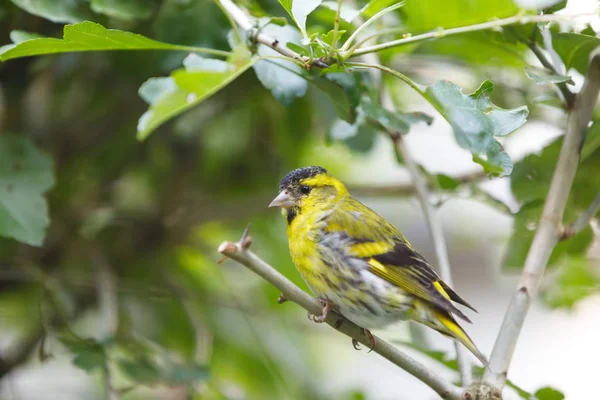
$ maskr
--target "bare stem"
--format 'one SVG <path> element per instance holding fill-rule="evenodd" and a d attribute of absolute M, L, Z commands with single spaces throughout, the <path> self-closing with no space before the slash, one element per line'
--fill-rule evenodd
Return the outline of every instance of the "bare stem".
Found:
<path fill-rule="evenodd" d="M 592 219 L 593 219 L 600 209 L 600 193 L 598 193 L 588 208 L 577 220 L 574 224 L 568 227 L 565 227 L 560 238 L 562 240 L 569 238 L 577 234 L 587 227 Z"/>
<path fill-rule="evenodd" d="M 393 69 L 380 64 L 374 63 L 348 62 L 347 65 L 352 67 L 363 68 L 368 68 L 377 69 L 390 74 L 400 79 L 406 83 L 412 88 L 420 94 L 424 96 L 424 88 L 413 81 L 405 75 L 396 70 Z"/>
<path fill-rule="evenodd" d="M 386 185 L 347 185 L 350 192 L 356 195 L 363 196 L 392 197 L 411 196 L 415 194 L 416 189 L 412 182 L 410 182 Z M 467 173 L 463 175 L 452 177 L 456 180 L 463 184 L 478 182 L 486 178 L 487 176 L 484 170 L 478 170 L 478 171 Z"/>
<path fill-rule="evenodd" d="M 395 10 L 403 6 L 405 1 L 403 1 L 396 4 L 394 4 L 378 12 L 365 22 L 360 25 L 344 44 L 341 49 L 342 52 L 347 51 L 350 46 L 361 34 L 364 29 L 365 29 L 377 20 L 382 17 L 386 14 Z"/>
<path fill-rule="evenodd" d="M 530 49 L 536 56 L 544 67 L 557 74 L 559 73 L 552 63 L 548 60 L 542 51 L 536 43 L 529 41 L 528 40 L 527 44 Z M 563 99 L 567 106 L 567 110 L 571 108 L 574 98 L 574 94 L 570 91 L 565 82 L 555 84 L 562 95 Z"/>
<path fill-rule="evenodd" d="M 342 4 L 342 0 L 338 0 L 336 14 L 334 24 L 334 29 L 333 38 L 329 54 L 329 59 L 331 59 L 332 58 L 339 39 L 339 32 L 340 16 Z"/>
<path fill-rule="evenodd" d="M 101 321 L 101 325 L 104 337 L 109 337 L 114 335 L 118 327 L 118 300 L 116 275 L 110 266 L 101 254 L 97 253 L 95 256 L 95 261 L 97 273 L 98 289 L 97 293 L 99 304 L 99 310 Z M 110 367 L 106 361 L 103 367 L 103 378 L 105 390 L 105 400 L 119 400 L 120 396 L 120 392 L 113 387 L 112 378 Z"/>
<path fill-rule="evenodd" d="M 589 69 L 582 90 L 576 97 L 568 118 L 567 129 L 538 228 L 526 259 L 521 279 L 504 319 L 490 359 L 490 367 L 484 375 L 484 385 L 499 394 L 506 383 L 508 369 L 523 325 L 532 300 L 537 292 L 549 258 L 562 233 L 561 226 L 562 219 L 579 161 L 581 149 L 600 89 L 600 47 L 591 54 Z"/>
<path fill-rule="evenodd" d="M 587 13 L 585 14 L 562 15 L 564 14 L 540 15 L 531 16 L 519 15 L 478 24 L 442 30 L 438 30 L 399 39 L 371 46 L 360 48 L 353 51 L 345 51 L 340 53 L 341 59 L 346 59 L 370 53 L 376 52 L 416 42 L 434 38 L 442 38 L 447 36 L 476 31 L 496 29 L 505 26 L 519 24 L 538 23 L 570 20 L 581 17 L 595 15 Z"/>
<path fill-rule="evenodd" d="M 287 300 L 296 303 L 309 312 L 320 316 L 323 307 L 318 301 L 303 291 L 251 251 L 247 248 L 248 239 L 236 243 L 224 242 L 219 246 L 218 251 L 225 256 L 232 259 L 245 266 L 277 288 Z M 374 351 L 394 364 L 408 372 L 426 384 L 438 393 L 444 399 L 461 400 L 462 390 L 425 367 L 380 338 L 376 338 L 376 343 Z M 332 311 L 328 316 L 325 322 L 340 332 L 361 343 L 366 347 L 370 346 L 368 339 L 365 335 L 362 328 L 356 325 L 342 316 Z"/>

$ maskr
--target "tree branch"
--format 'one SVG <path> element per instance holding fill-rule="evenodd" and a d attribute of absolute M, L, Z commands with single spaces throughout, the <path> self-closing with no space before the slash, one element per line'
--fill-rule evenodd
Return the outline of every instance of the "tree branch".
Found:
<path fill-rule="evenodd" d="M 600 47 L 591 54 L 588 73 L 581 91 L 576 97 L 573 108 L 569 114 L 567 129 L 538 228 L 527 256 L 519 285 L 507 311 L 491 356 L 490 365 L 484 376 L 484 390 L 496 395 L 500 393 L 505 384 L 510 363 L 531 302 L 537 292 L 550 255 L 561 235 L 561 222 L 578 165 L 581 149 L 585 139 L 588 124 L 600 90 Z"/>
<path fill-rule="evenodd" d="M 526 44 L 535 55 L 544 67 L 548 69 L 556 74 L 560 74 L 556 67 L 547 59 L 545 55 L 537 44 L 530 40 L 526 40 Z M 572 107 L 574 99 L 574 94 L 570 91 L 565 82 L 561 82 L 556 84 L 556 88 L 559 90 L 568 109 Z"/>
<path fill-rule="evenodd" d="M 319 302 L 295 285 L 270 265 L 248 249 L 251 240 L 246 231 L 239 243 L 224 242 L 219 246 L 218 251 L 225 256 L 230 258 L 245 266 L 280 290 L 286 299 L 299 305 L 309 312 L 320 316 L 323 307 Z M 374 351 L 394 364 L 408 372 L 426 384 L 439 394 L 444 399 L 457 400 L 461 399 L 462 390 L 451 383 L 443 379 L 413 359 L 401 352 L 395 347 L 377 337 Z M 361 327 L 356 325 L 342 316 L 332 311 L 324 321 L 333 328 L 368 347 L 370 344 Z"/>
<path fill-rule="evenodd" d="M 290 49 L 286 45 L 286 43 L 281 42 L 276 38 L 258 31 L 251 34 L 253 40 L 270 48 L 285 56 L 301 61 L 306 67 L 313 65 L 321 68 L 325 68 L 329 66 L 320 59 L 310 59 L 301 55 Z M 244 31 L 253 32 L 255 27 L 248 16 L 236 5 L 230 0 L 217 0 L 223 8 Z"/>
<path fill-rule="evenodd" d="M 109 337 L 114 336 L 117 330 L 119 321 L 118 312 L 117 278 L 112 269 L 104 257 L 98 250 L 95 255 L 95 260 L 98 284 L 97 293 L 99 305 L 99 311 L 101 322 L 102 332 L 105 337 Z M 111 369 L 106 360 L 103 366 L 103 382 L 105 389 L 105 400 L 120 400 L 120 394 L 118 390 L 113 386 Z"/>
<path fill-rule="evenodd" d="M 600 193 L 598 193 L 586 211 L 579 217 L 575 223 L 570 226 L 564 228 L 562 233 L 560 236 L 560 240 L 565 240 L 577 234 L 587 227 L 591 220 L 593 219 L 600 209 Z"/>
<path fill-rule="evenodd" d="M 437 30 L 417 35 L 407 37 L 371 46 L 359 48 L 352 51 L 341 52 L 340 56 L 343 60 L 350 58 L 380 51 L 424 40 L 436 38 L 442 38 L 447 36 L 476 31 L 496 29 L 505 26 L 519 24 L 537 23 L 569 20 L 585 16 L 591 16 L 596 14 L 584 14 L 564 15 L 560 14 L 542 15 L 520 15 L 473 25 L 453 28 L 445 30 Z"/>
<path fill-rule="evenodd" d="M 415 194 L 416 190 L 415 186 L 412 181 L 395 184 L 383 185 L 347 185 L 350 192 L 355 195 L 362 196 L 393 197 L 411 196 Z M 486 173 L 482 170 L 480 170 L 453 177 L 456 180 L 462 184 L 466 184 L 481 181 L 487 177 Z M 427 188 L 432 189 L 428 182 L 425 182 Z"/>

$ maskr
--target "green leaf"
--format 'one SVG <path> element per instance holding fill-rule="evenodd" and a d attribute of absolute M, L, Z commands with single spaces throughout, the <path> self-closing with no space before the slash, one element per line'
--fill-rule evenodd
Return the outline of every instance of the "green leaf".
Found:
<path fill-rule="evenodd" d="M 376 129 L 369 124 L 367 122 L 365 113 L 359 109 L 355 122 L 351 124 L 343 120 L 338 120 L 334 122 L 328 133 L 326 140 L 329 141 L 340 141 L 346 144 L 351 150 L 359 152 L 366 152 L 372 149 L 376 133 Z"/>
<path fill-rule="evenodd" d="M 38 246 L 42 245 L 49 222 L 47 202 L 42 195 L 54 184 L 51 159 L 46 155 L 38 150 L 28 138 L 3 133 L 0 137 L 0 235 L 13 238 L 30 245 Z"/>
<path fill-rule="evenodd" d="M 124 20 L 148 19 L 152 14 L 152 6 L 150 2 L 142 0 L 91 0 L 90 8 L 97 13 L 104 14 L 111 17 Z"/>
<path fill-rule="evenodd" d="M 547 0 L 544 5 L 543 13 L 546 14 L 551 14 L 561 10 L 565 8 L 567 4 L 567 0 L 557 0 L 552 2 L 548 4 Z"/>
<path fill-rule="evenodd" d="M 574 83 L 570 77 L 556 74 L 551 71 L 546 69 L 533 67 L 530 66 L 525 68 L 525 71 L 528 78 L 534 80 L 536 84 L 541 85 L 551 83 L 551 84 L 562 83 L 567 83 L 573 85 Z"/>
<path fill-rule="evenodd" d="M 300 45 L 290 42 L 286 43 L 286 45 L 288 48 L 294 51 L 300 55 L 305 55 L 307 54 L 309 50 L 306 48 Z"/>
<path fill-rule="evenodd" d="M 543 205 L 543 200 L 538 200 L 524 204 L 515 216 L 512 236 L 507 246 L 507 252 L 505 256 L 503 264 L 508 268 L 522 268 L 524 264 L 535 234 L 541 216 Z M 548 262 L 549 265 L 554 265 L 565 256 L 572 257 L 585 255 L 594 238 L 593 230 L 588 226 L 576 235 L 566 240 L 559 242 L 554 249 Z"/>
<path fill-rule="evenodd" d="M 454 190 L 460 186 L 461 182 L 458 180 L 452 177 L 445 174 L 436 174 L 434 177 L 437 184 L 442 190 L 450 190 L 450 191 Z"/>
<path fill-rule="evenodd" d="M 363 96 L 360 106 L 368 118 L 372 119 L 382 126 L 385 129 L 389 129 L 396 132 L 404 134 L 408 133 L 412 124 L 423 122 L 429 125 L 433 122 L 433 118 L 427 114 L 419 112 L 411 113 L 393 112 L 389 111 L 377 102 L 373 101 L 370 96 Z"/>
<path fill-rule="evenodd" d="M 337 116 L 341 119 L 347 122 L 353 122 L 355 115 L 352 103 L 347 93 L 342 86 L 337 83 L 330 80 L 326 75 L 322 77 L 312 78 L 308 80 L 322 92 L 328 96 L 334 106 Z"/>
<path fill-rule="evenodd" d="M 215 50 L 176 45 L 156 41 L 137 34 L 113 29 L 108 29 L 97 23 L 87 21 L 81 23 L 64 26 L 64 39 L 48 38 L 42 38 L 29 40 L 19 43 L 14 47 L 0 54 L 0 61 L 23 57 L 70 52 L 119 50 L 167 50 L 200 51 L 210 52 L 219 54 L 223 53 Z"/>
<path fill-rule="evenodd" d="M 306 20 L 308 15 L 313 11 L 321 4 L 322 0 L 278 0 L 279 2 L 293 19 L 300 30 L 302 32 L 305 34 L 306 30 Z"/>
<path fill-rule="evenodd" d="M 534 395 L 538 400 L 562 400 L 565 398 L 564 394 L 552 388 L 548 387 L 544 387 L 536 391 Z"/>
<path fill-rule="evenodd" d="M 32 14 L 36 15 L 56 23 L 72 23 L 79 22 L 87 18 L 91 15 L 87 9 L 85 0 L 11 0 L 13 4 Z"/>
<path fill-rule="evenodd" d="M 518 13 L 519 10 L 512 0 L 499 0 L 483 2 L 474 2 L 466 6 L 464 0 L 424 0 L 420 1 L 407 1 L 403 9 L 406 17 L 403 22 L 407 24 L 410 32 L 416 33 L 428 30 L 443 28 L 449 28 L 470 25 L 485 22 L 495 18 L 502 18 L 512 16 Z"/>
<path fill-rule="evenodd" d="M 573 308 L 576 303 L 588 297 L 593 294 L 600 292 L 600 276 L 588 259 L 583 256 L 565 258 L 555 277 L 553 282 L 542 290 L 542 296 L 545 302 L 552 308 Z"/>
<path fill-rule="evenodd" d="M 357 16 L 361 14 L 362 10 L 364 10 L 364 6 L 361 10 L 356 9 L 353 5 L 342 3 L 340 14 L 340 18 L 349 23 L 353 21 Z M 323 1 L 321 5 L 337 13 L 338 5 L 337 1 Z"/>
<path fill-rule="evenodd" d="M 511 189 L 516 200 L 523 205 L 515 218 L 512 237 L 509 243 L 505 263 L 509 267 L 518 267 L 522 266 L 530 246 L 542 212 L 543 202 L 546 198 L 562 144 L 563 139 L 559 138 L 548 145 L 538 154 L 531 154 L 515 164 L 514 170 L 511 178 Z M 583 147 L 581 160 L 570 192 L 563 223 L 568 225 L 574 222 L 589 206 L 600 190 L 600 177 L 597 172 L 600 168 L 600 126 L 597 122 L 588 131 L 588 137 Z M 593 240 L 593 231 L 588 225 L 584 230 L 573 237 L 558 243 L 553 252 L 549 261 L 549 265 L 555 265 L 565 255 L 571 257 L 585 255 Z"/>
<path fill-rule="evenodd" d="M 165 381 L 171 384 L 176 385 L 192 384 L 193 383 L 204 380 L 208 377 L 209 370 L 206 366 L 195 364 L 173 364 L 163 370 L 162 376 Z"/>
<path fill-rule="evenodd" d="M 103 345 L 100 343 L 92 339 L 83 339 L 64 337 L 59 339 L 75 356 L 73 360 L 74 365 L 88 372 L 90 372 L 97 368 L 101 368 L 107 363 L 107 356 Z"/>
<path fill-rule="evenodd" d="M 10 32 L 10 38 L 14 44 L 18 44 L 25 41 L 34 39 L 43 38 L 44 36 L 40 34 L 37 33 L 24 31 L 20 30 L 14 30 Z"/>
<path fill-rule="evenodd" d="M 498 176 L 505 176 L 510 175 L 512 168 L 512 162 L 499 143 L 495 140 L 494 136 L 504 136 L 514 131 L 525 123 L 528 115 L 528 108 L 524 106 L 513 109 L 503 109 L 496 106 L 491 102 L 489 95 L 495 86 L 489 81 L 485 81 L 476 92 L 470 95 L 463 94 L 461 88 L 455 84 L 447 81 L 440 81 L 426 88 L 424 95 L 451 125 L 458 144 L 473 153 L 474 161 L 482 165 L 487 173 Z"/>
<path fill-rule="evenodd" d="M 18 44 L 25 41 L 35 39 L 41 38 L 45 37 L 39 34 L 28 32 L 20 30 L 14 30 L 10 32 L 10 37 L 13 43 L 1 46 L 0 47 L 0 55 L 8 50 L 14 48 Z"/>
<path fill-rule="evenodd" d="M 181 385 L 192 384 L 204 380 L 208 377 L 209 371 L 206 366 L 197 364 L 170 362 L 169 360 L 163 361 L 160 365 L 143 355 L 139 356 L 132 360 L 124 359 L 117 362 L 119 369 L 132 381 L 143 384 L 150 384 L 163 383 L 171 385 Z"/>
<path fill-rule="evenodd" d="M 373 16 L 378 12 L 398 2 L 397 0 L 371 0 L 362 8 L 360 12 L 364 17 L 369 18 Z"/>
<path fill-rule="evenodd" d="M 554 169 L 562 144 L 562 137 L 547 145 L 539 154 L 531 154 L 516 163 L 511 180 L 511 188 L 514 196 L 521 204 L 544 200 L 548 192 Z M 597 137 L 600 133 L 600 125 L 596 121 L 588 131 L 588 137 L 584 145 L 580 162 L 571 191 L 565 217 L 567 223 L 576 217 L 578 212 L 584 212 L 600 190 L 600 176 L 596 173 L 600 167 L 600 141 Z"/>
<path fill-rule="evenodd" d="M 281 103 L 285 105 L 290 105 L 296 98 L 305 96 L 308 85 L 307 81 L 302 75 L 304 70 L 295 63 L 286 60 L 278 59 L 264 59 L 256 62 L 253 67 L 258 79 L 266 88 L 270 90 L 275 98 Z M 301 42 L 301 37 L 297 30 L 291 26 L 285 26 L 269 25 L 262 29 L 267 34 L 277 37 L 281 43 L 286 43 Z M 267 56 L 281 56 L 275 50 L 263 45 L 259 45 L 258 50 L 258 55 L 262 57 Z"/>
<path fill-rule="evenodd" d="M 593 121 L 592 126 L 588 130 L 584 144 L 582 149 L 580 163 L 585 161 L 600 148 L 600 121 Z"/>
<path fill-rule="evenodd" d="M 137 383 L 146 384 L 159 382 L 161 375 L 157 365 L 145 357 L 139 357 L 135 360 L 119 360 L 117 363 L 118 368 L 127 376 L 127 378 Z"/>
<path fill-rule="evenodd" d="M 435 57 L 445 56 L 450 58 L 463 60 L 469 63 L 494 66 L 523 67 L 527 65 L 523 53 L 525 46 L 521 45 L 516 42 L 511 43 L 499 32 L 480 31 L 457 35 L 441 36 L 435 40 L 419 42 L 414 45 L 416 48 L 412 51 L 416 54 L 425 54 Z M 406 51 L 405 46 L 401 46 L 396 50 L 391 51 Z"/>
<path fill-rule="evenodd" d="M 227 62 L 213 59 L 206 59 L 194 54 L 187 57 L 184 63 L 186 68 L 176 70 L 172 72 L 170 77 L 158 78 L 151 78 L 141 86 L 139 92 L 141 97 L 150 104 L 149 109 L 139 118 L 137 132 L 138 139 L 143 140 L 158 127 L 170 119 L 197 105 L 232 82 L 252 65 L 255 59 L 249 57 L 249 53 L 243 49 L 237 49 Z"/>
<path fill-rule="evenodd" d="M 552 43 L 554 49 L 564 62 L 567 70 L 574 68 L 584 75 L 587 71 L 591 51 L 600 46 L 600 38 L 597 37 L 574 33 L 558 33 L 554 35 L 553 34 Z"/>

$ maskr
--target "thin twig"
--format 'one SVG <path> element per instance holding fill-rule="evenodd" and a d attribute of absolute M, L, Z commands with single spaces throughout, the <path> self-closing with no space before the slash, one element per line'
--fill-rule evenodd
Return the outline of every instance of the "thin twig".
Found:
<path fill-rule="evenodd" d="M 338 0 L 337 4 L 337 8 L 335 18 L 334 25 L 332 42 L 328 58 L 331 59 L 337 46 L 339 39 L 339 31 L 340 17 L 342 4 L 342 0 Z"/>
<path fill-rule="evenodd" d="M 373 185 L 351 184 L 346 186 L 353 195 L 363 196 L 386 197 L 395 197 L 410 196 L 414 195 L 416 190 L 415 187 L 411 181 L 401 183 L 385 185 Z M 466 173 L 452 178 L 463 184 L 476 183 L 487 178 L 485 171 L 481 169 L 481 170 Z M 429 184 L 429 182 L 425 182 L 429 190 L 433 189 Z"/>
<path fill-rule="evenodd" d="M 546 57 L 542 51 L 536 43 L 529 41 L 528 40 L 527 44 L 530 49 L 536 56 L 544 67 L 557 74 L 559 73 L 554 66 Z M 570 91 L 565 82 L 555 84 L 562 95 L 563 99 L 567 106 L 567 110 L 571 108 L 574 98 L 574 94 Z"/>
<path fill-rule="evenodd" d="M 257 31 L 252 35 L 252 39 L 259 43 L 269 47 L 274 50 L 283 55 L 301 61 L 306 67 L 312 65 L 323 68 L 328 67 L 329 66 L 319 59 L 314 59 L 312 60 L 307 57 L 304 57 L 287 47 L 287 43 L 281 42 L 276 38 L 259 31 Z M 242 30 L 250 32 L 254 31 L 254 26 L 249 17 L 236 5 L 230 0 L 217 0 L 221 5 L 239 26 Z"/>
<path fill-rule="evenodd" d="M 348 39 L 339 51 L 343 52 L 347 51 L 353 42 L 355 40 L 361 36 L 363 29 L 365 29 L 377 20 L 387 14 L 403 6 L 405 2 L 403 1 L 392 5 L 378 12 L 365 22 L 360 25 Z"/>
<path fill-rule="evenodd" d="M 565 227 L 560 237 L 560 240 L 564 240 L 574 236 L 579 233 L 588 226 L 590 222 L 596 215 L 600 209 L 600 193 L 598 193 L 586 211 L 579 217 L 575 223 L 570 226 Z"/>
<path fill-rule="evenodd" d="M 600 47 L 591 53 L 589 69 L 580 93 L 576 97 L 573 107 L 569 114 L 566 133 L 539 224 L 527 256 L 519 285 L 505 316 L 490 359 L 490 367 L 484 375 L 484 391 L 500 393 L 505 384 L 510 363 L 531 302 L 537 292 L 550 256 L 561 235 L 561 222 L 578 165 L 582 146 L 584 142 L 589 122 L 600 91 Z"/>
<path fill-rule="evenodd" d="M 103 328 L 103 336 L 108 337 L 114 336 L 117 330 L 119 317 L 118 310 L 117 278 L 112 268 L 105 259 L 103 255 L 98 252 L 95 256 L 95 261 L 97 274 L 98 286 L 97 294 L 99 303 L 99 312 L 101 320 L 100 326 Z M 105 400 L 120 400 L 120 392 L 113 386 L 111 370 L 107 360 L 103 366 L 103 379 L 105 390 Z"/>
<path fill-rule="evenodd" d="M 341 59 L 346 59 L 370 53 L 378 52 L 384 50 L 424 40 L 436 38 L 442 38 L 447 36 L 476 31 L 496 29 L 505 26 L 519 24 L 538 23 L 560 21 L 570 20 L 581 17 L 594 15 L 596 14 L 585 13 L 581 14 L 566 15 L 562 14 L 540 15 L 531 16 L 519 15 L 478 24 L 442 30 L 438 30 L 399 39 L 371 46 L 360 48 L 353 51 L 340 52 Z"/>
<path fill-rule="evenodd" d="M 321 314 L 323 306 L 315 299 L 302 290 L 251 251 L 243 246 L 242 242 L 234 243 L 225 241 L 219 247 L 217 251 L 245 266 L 273 285 L 284 295 L 286 299 L 299 305 L 309 312 L 317 315 Z M 444 399 L 457 400 L 461 399 L 462 390 L 433 372 L 380 338 L 376 338 L 376 344 L 373 351 L 377 353 L 422 381 L 434 390 Z M 370 344 L 362 329 L 342 316 L 332 311 L 328 315 L 325 322 L 340 332 L 368 347 Z"/>

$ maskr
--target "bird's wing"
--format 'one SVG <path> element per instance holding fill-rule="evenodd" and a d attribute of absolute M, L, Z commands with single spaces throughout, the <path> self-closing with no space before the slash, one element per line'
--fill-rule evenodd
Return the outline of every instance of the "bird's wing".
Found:
<path fill-rule="evenodd" d="M 344 234 L 346 238 L 344 242 L 348 252 L 354 257 L 367 261 L 370 272 L 440 309 L 450 312 L 469 322 L 468 318 L 451 303 L 453 301 L 475 310 L 446 284 L 441 279 L 431 266 L 410 244 L 398 230 L 386 220 L 375 212 L 355 199 L 351 199 L 338 207 L 328 216 L 324 229 L 326 233 Z"/>

